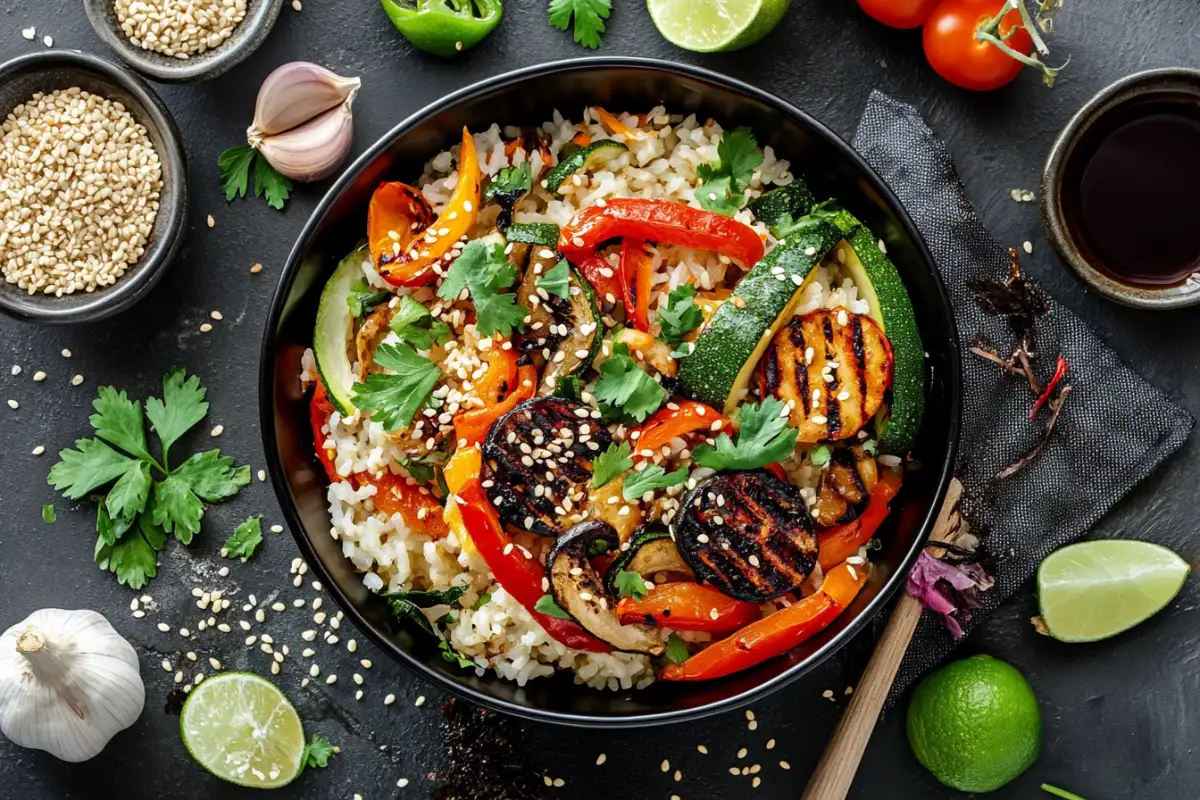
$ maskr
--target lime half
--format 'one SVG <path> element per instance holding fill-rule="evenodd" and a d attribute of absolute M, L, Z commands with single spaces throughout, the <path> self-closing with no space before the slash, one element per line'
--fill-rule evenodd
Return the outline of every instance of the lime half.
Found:
<path fill-rule="evenodd" d="M 299 716 L 284 694 L 271 682 L 250 673 L 225 673 L 205 680 L 193 689 L 183 707 L 180 724 L 184 745 L 195 760 L 212 774 L 231 783 L 257 788 L 276 788 L 288 784 L 299 774 L 304 757 L 305 737 Z"/>
<path fill-rule="evenodd" d="M 653 21 L 662 35 L 673 44 L 686 50 L 698 52 L 712 52 L 736 50 L 757 43 L 780 22 L 792 0 L 647 0 L 647 7 Z"/>
<path fill-rule="evenodd" d="M 1045 558 L 1038 569 L 1038 591 L 1041 616 L 1050 635 L 1065 642 L 1090 642 L 1114 636 L 1142 622 L 1166 606 L 1182 588 L 1190 569 L 1188 563 L 1167 548 L 1147 542 L 1123 540 L 1102 540 L 1079 543 L 1062 548 Z"/>

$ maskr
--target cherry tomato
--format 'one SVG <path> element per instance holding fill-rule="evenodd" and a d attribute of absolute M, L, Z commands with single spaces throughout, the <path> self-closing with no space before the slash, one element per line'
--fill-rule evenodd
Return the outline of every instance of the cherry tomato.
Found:
<path fill-rule="evenodd" d="M 897 29 L 911 29 L 921 26 L 929 17 L 941 0 L 857 0 L 858 4 L 867 15 L 886 26 Z"/>
<path fill-rule="evenodd" d="M 926 21 L 923 32 L 924 48 L 927 60 L 936 72 L 947 81 L 966 89 L 981 91 L 994 90 L 1011 82 L 1023 68 L 1022 64 L 991 43 L 975 39 L 976 27 L 998 15 L 1006 0 L 944 0 Z M 1014 8 L 1001 20 L 998 33 L 1003 37 L 1013 32 L 1007 43 L 1012 49 L 1027 55 L 1032 51 L 1032 40 L 1023 28 L 1017 29 L 1021 20 L 1019 13 Z"/>

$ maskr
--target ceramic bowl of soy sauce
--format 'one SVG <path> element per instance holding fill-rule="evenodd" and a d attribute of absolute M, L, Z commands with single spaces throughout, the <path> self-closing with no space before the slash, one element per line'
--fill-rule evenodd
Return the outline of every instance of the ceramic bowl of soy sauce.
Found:
<path fill-rule="evenodd" d="M 1200 304 L 1200 151 L 1200 70 L 1168 67 L 1131 75 L 1103 89 L 1072 118 L 1055 142 L 1044 168 L 1041 190 L 1042 215 L 1051 241 L 1065 263 L 1090 287 L 1105 297 L 1130 306 L 1149 309 L 1170 309 Z"/>

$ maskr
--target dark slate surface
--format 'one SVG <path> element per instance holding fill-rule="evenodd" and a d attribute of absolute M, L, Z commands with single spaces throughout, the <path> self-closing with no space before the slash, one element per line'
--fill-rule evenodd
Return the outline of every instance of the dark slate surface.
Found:
<path fill-rule="evenodd" d="M 17 378 L 0 368 L 0 395 L 20 400 L 20 410 L 0 409 L 0 441 L 8 458 L 0 478 L 5 524 L 0 527 L 0 625 L 9 626 L 40 606 L 88 607 L 105 612 L 140 651 L 149 700 L 142 718 L 90 764 L 69 765 L 0 740 L 0 796 L 8 798 L 228 798 L 252 796 L 203 775 L 181 748 L 174 719 L 161 711 L 172 680 L 158 665 L 164 657 L 179 663 L 183 649 L 220 657 L 226 667 L 267 672 L 268 656 L 241 645 L 241 634 L 197 633 L 190 643 L 155 628 L 160 621 L 197 628 L 191 588 L 227 586 L 237 599 L 228 618 L 241 619 L 241 598 L 277 591 L 289 608 L 259 627 L 294 651 L 280 680 L 307 723 L 343 747 L 328 770 L 310 772 L 279 796 L 317 798 L 427 797 L 433 785 L 426 775 L 442 766 L 439 725 L 444 693 L 407 674 L 364 643 L 356 656 L 319 642 L 316 661 L 340 680 L 299 689 L 308 661 L 298 657 L 310 613 L 290 609 L 291 599 L 317 593 L 292 589 L 287 567 L 298 552 L 287 534 L 269 534 L 261 555 L 217 579 L 216 550 L 234 524 L 254 512 L 279 521 L 271 490 L 257 482 L 233 502 L 209 511 L 203 534 L 189 551 L 170 547 L 150 591 L 160 608 L 141 621 L 129 616 L 130 593 L 91 564 L 93 513 L 58 501 L 59 523 L 43 527 L 39 508 L 55 499 L 42 478 L 53 459 L 29 454 L 40 443 L 53 453 L 87 431 L 88 405 L 98 384 L 114 383 L 142 397 L 154 391 L 165 368 L 180 363 L 205 378 L 214 410 L 191 444 L 209 446 L 207 426 L 224 423 L 221 448 L 257 470 L 262 466 L 255 395 L 261 317 L 286 252 L 323 187 L 304 187 L 282 215 L 257 202 L 223 203 L 216 181 L 216 154 L 242 138 L 260 79 L 284 60 L 308 59 L 365 79 L 356 108 L 356 153 L 409 113 L 455 89 L 514 67 L 585 54 L 545 22 L 545 0 L 509 0 L 501 28 L 477 50 L 451 63 L 414 53 L 394 32 L 374 0 L 309 0 L 301 14 L 286 8 L 266 46 L 230 74 L 200 86 L 159 87 L 185 135 L 190 164 L 192 217 L 183 255 L 149 300 L 131 313 L 105 323 L 53 331 L 0 320 L 7 357 L 25 369 Z M 749 53 L 701 57 L 677 51 L 659 38 L 640 3 L 625 0 L 614 14 L 602 53 L 663 57 L 703 64 L 780 93 L 849 137 L 872 87 L 916 105 L 948 144 L 983 220 L 1002 243 L 1035 246 L 1027 268 L 1133 366 L 1193 413 L 1200 411 L 1200 356 L 1195 346 L 1195 312 L 1153 313 L 1119 308 L 1087 294 L 1051 254 L 1034 205 L 1012 202 L 1011 188 L 1034 188 L 1053 134 L 1093 91 L 1131 71 L 1200 61 L 1200 29 L 1191 0 L 1072 2 L 1056 26 L 1055 55 L 1073 60 L 1056 89 L 1047 90 L 1030 74 L 1002 93 L 974 96 L 940 82 L 922 62 L 919 36 L 882 29 L 845 0 L 799 1 L 779 30 Z M 1194 577 L 1171 609 L 1113 642 L 1069 647 L 1036 636 L 1027 621 L 1037 610 L 1031 585 L 1005 604 L 962 649 L 1005 657 L 1027 673 L 1042 703 L 1046 739 L 1038 764 L 996 797 L 1035 798 L 1042 780 L 1068 787 L 1087 798 L 1177 799 L 1200 793 L 1200 674 L 1195 616 L 1200 584 Z M 809 676 L 755 707 L 759 729 L 750 732 L 742 712 L 675 728 L 613 734 L 521 725 L 530 768 L 567 780 L 547 798 L 733 798 L 751 791 L 750 777 L 731 777 L 729 767 L 762 764 L 756 797 L 796 798 L 844 704 L 843 689 L 856 681 L 873 644 L 864 636 Z M 1149 538 L 1197 562 L 1195 468 L 1200 465 L 1200 447 L 1194 439 L 1104 520 L 1094 535 Z M 880 724 L 852 795 L 859 798 L 948 798 L 961 796 L 935 783 L 911 756 L 904 738 L 902 713 L 890 712 Z M 55 45 L 105 54 L 78 4 L 10 0 L 0 12 L 0 58 L 34 51 L 48 33 Z M 354 702 L 351 677 L 358 656 L 373 658 L 361 702 Z M 197 330 L 215 308 L 225 316 L 208 335 Z M 20 29 L 36 24 L 38 42 L 22 40 Z M 42 385 L 30 380 L 38 368 L 50 374 Z M 259 276 L 247 273 L 254 261 L 267 266 Z M 388 691 L 398 695 L 390 709 L 381 700 Z"/>

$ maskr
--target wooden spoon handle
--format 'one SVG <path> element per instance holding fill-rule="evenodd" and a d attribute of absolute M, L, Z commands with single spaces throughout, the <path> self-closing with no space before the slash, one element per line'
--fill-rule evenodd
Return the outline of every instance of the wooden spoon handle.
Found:
<path fill-rule="evenodd" d="M 845 711 L 804 791 L 803 800 L 845 800 L 883 706 L 924 608 L 918 600 L 905 593 L 901 597 Z M 951 484 L 932 533 L 932 539 L 942 540 L 949 529 L 962 492 L 961 484 L 955 479 Z"/>

